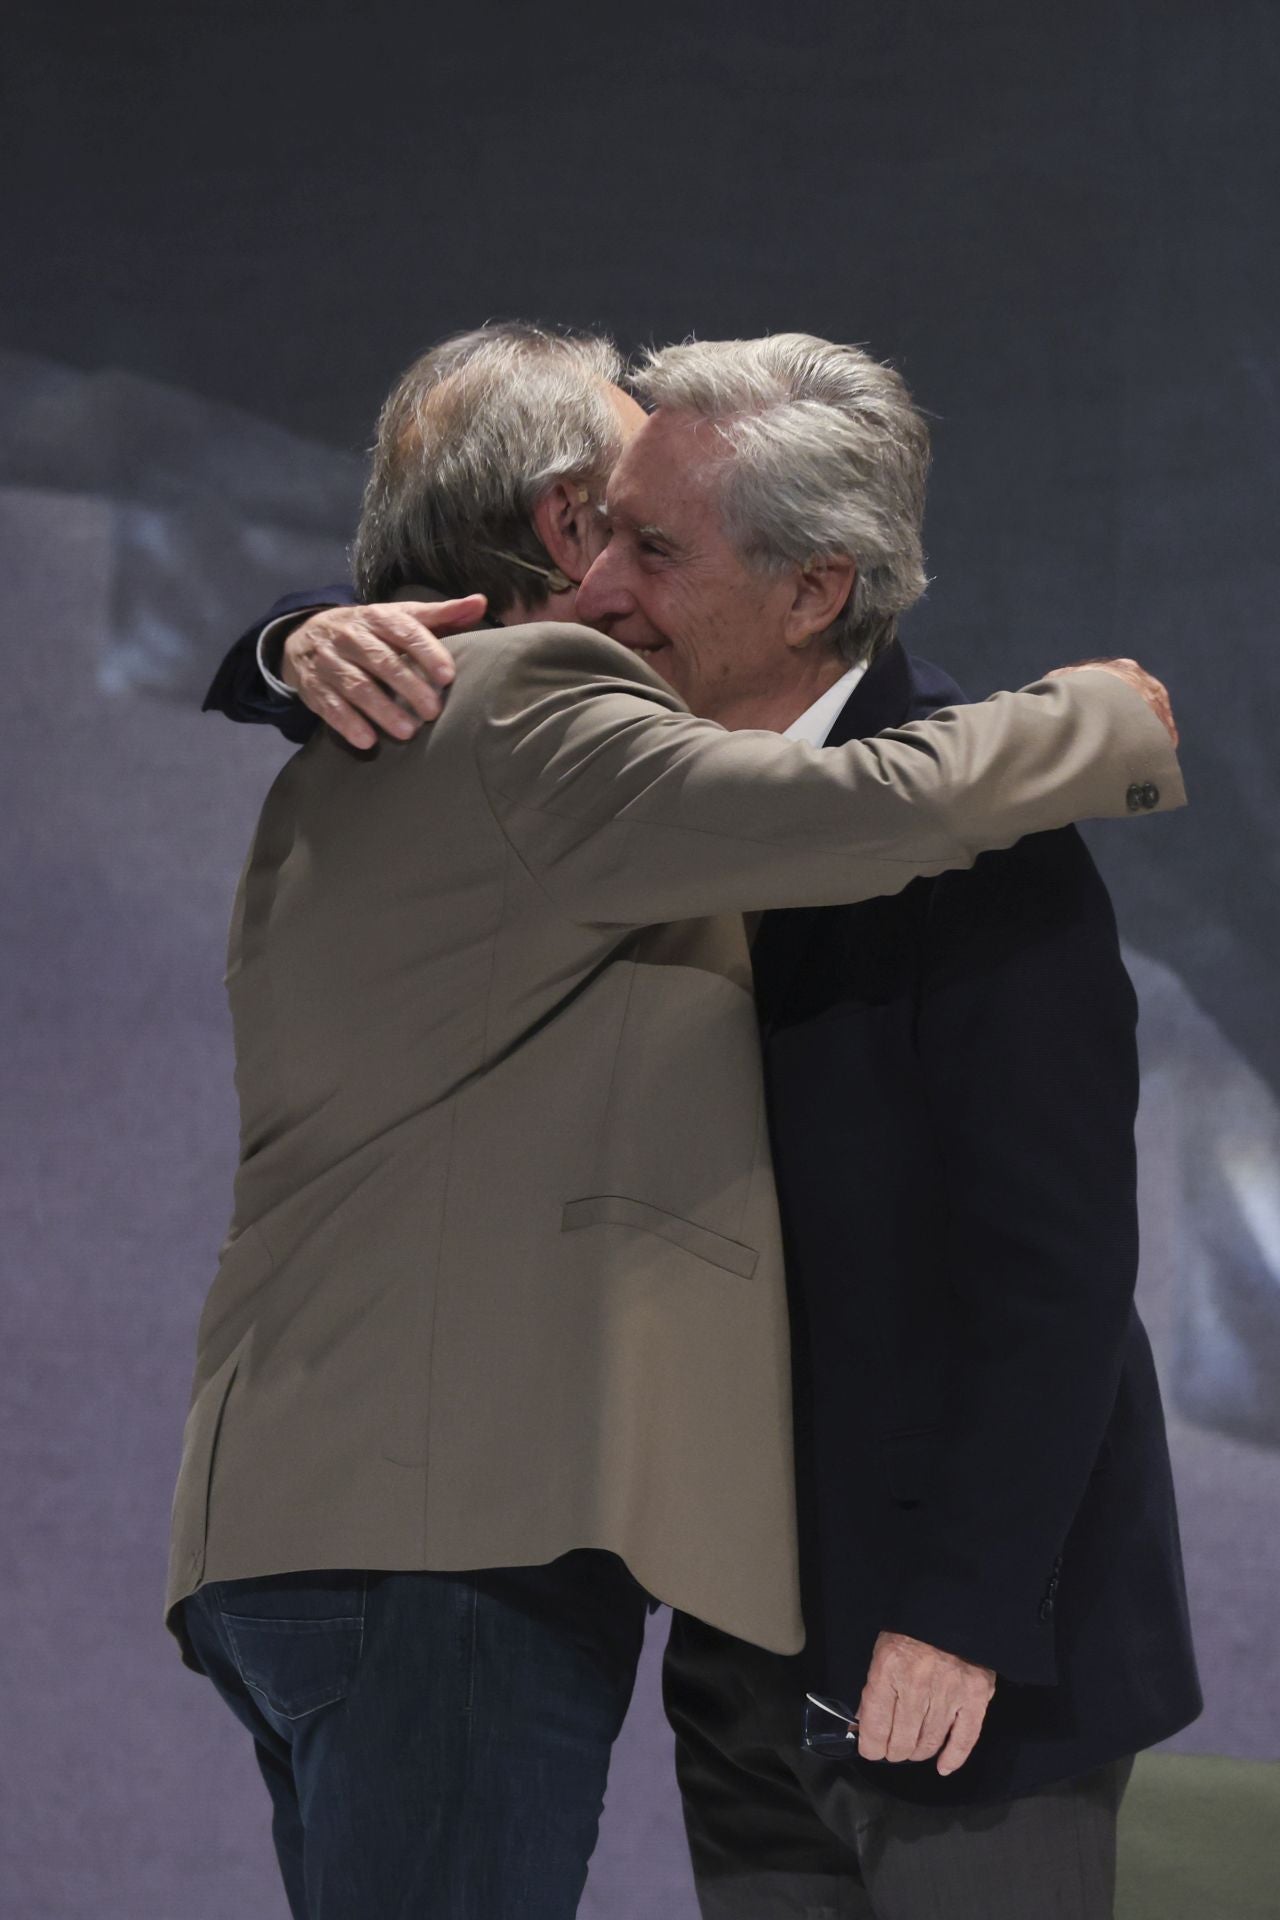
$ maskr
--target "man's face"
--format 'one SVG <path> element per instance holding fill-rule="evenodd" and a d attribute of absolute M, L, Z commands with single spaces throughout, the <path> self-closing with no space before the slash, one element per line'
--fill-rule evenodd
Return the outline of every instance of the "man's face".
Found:
<path fill-rule="evenodd" d="M 785 637 L 785 623 L 796 596 L 791 574 L 775 578 L 750 568 L 732 546 L 723 529 L 716 493 L 719 450 L 713 428 L 688 416 L 657 411 L 629 440 L 610 479 L 607 498 L 611 536 L 580 584 L 575 616 L 637 653 L 674 688 L 694 713 L 730 724 L 776 692 L 779 680 L 795 671 L 796 653 Z"/>
<path fill-rule="evenodd" d="M 634 397 L 610 383 L 605 389 L 607 399 L 618 425 L 623 453 L 647 423 L 649 417 Z M 592 564 L 609 540 L 609 526 L 606 514 L 600 511 L 598 501 L 596 508 L 586 519 L 583 537 L 584 551 Z M 576 621 L 582 618 L 575 608 L 571 616 Z"/>

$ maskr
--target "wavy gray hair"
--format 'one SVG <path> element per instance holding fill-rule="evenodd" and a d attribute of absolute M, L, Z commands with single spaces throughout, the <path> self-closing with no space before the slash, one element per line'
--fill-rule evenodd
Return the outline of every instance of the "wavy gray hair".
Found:
<path fill-rule="evenodd" d="M 364 600 L 384 599 L 401 587 L 421 582 L 453 595 L 484 591 L 495 615 L 530 597 L 533 575 L 551 571 L 553 563 L 533 529 L 531 515 L 539 496 L 557 479 L 572 479 L 599 489 L 621 450 L 621 429 L 604 389 L 622 378 L 621 358 L 606 338 L 558 334 L 525 323 L 494 323 L 447 339 L 412 364 L 383 405 L 353 556 L 355 582 Z"/>
<path fill-rule="evenodd" d="M 690 413 L 714 423 L 725 449 L 719 497 L 727 533 L 745 559 L 771 572 L 833 556 L 852 558 L 858 568 L 852 594 L 840 615 L 823 636 L 850 663 L 871 658 L 894 637 L 898 617 L 926 591 L 922 528 L 929 455 L 929 431 L 900 374 L 859 349 L 802 334 L 778 334 L 755 340 L 687 343 L 651 352 L 632 383 L 639 396 L 655 407 Z"/>

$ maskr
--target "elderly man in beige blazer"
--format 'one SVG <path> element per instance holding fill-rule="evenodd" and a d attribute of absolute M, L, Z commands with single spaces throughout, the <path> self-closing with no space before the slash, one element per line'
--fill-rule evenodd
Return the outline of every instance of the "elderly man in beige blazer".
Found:
<path fill-rule="evenodd" d="M 793 475 L 813 538 L 785 572 L 752 564 L 750 452 L 686 433 L 682 471 L 652 500 L 653 449 L 674 427 L 628 402 L 603 345 L 490 328 L 441 348 L 411 369 L 385 408 L 356 553 L 364 598 L 416 602 L 481 581 L 498 624 L 455 640 L 456 677 L 432 725 L 362 753 L 323 730 L 284 769 L 267 799 L 236 899 L 228 971 L 243 1127 L 233 1223 L 203 1317 L 174 1516 L 167 1610 L 186 1650 L 250 1729 L 274 1804 L 276 1845 L 294 1916 L 331 1920 L 416 1914 L 561 1920 L 575 1911 L 651 1597 L 779 1652 L 799 1647 L 785 1295 L 743 920 L 754 909 L 870 898 L 1066 821 L 1176 807 L 1183 794 L 1160 689 L 1130 664 L 1072 674 L 872 740 L 823 751 L 750 729 L 770 636 L 795 654 L 800 707 L 844 670 L 832 639 L 891 622 L 923 589 L 919 539 L 928 440 L 899 378 L 850 348 L 844 403 L 821 399 L 842 457 Z M 669 585 L 670 614 L 647 659 L 571 622 L 575 589 L 609 536 L 598 506 L 606 489 Z M 854 441 L 862 530 L 854 542 L 828 495 L 848 490 Z M 437 712 L 394 660 L 381 677 Z"/>

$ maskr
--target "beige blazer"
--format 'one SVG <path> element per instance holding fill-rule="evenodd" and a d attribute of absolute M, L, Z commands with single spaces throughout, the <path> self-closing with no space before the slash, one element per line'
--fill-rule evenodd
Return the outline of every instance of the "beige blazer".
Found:
<path fill-rule="evenodd" d="M 442 718 L 412 741 L 357 755 L 323 731 L 285 766 L 267 799 L 234 906 L 228 972 L 243 1126 L 233 1222 L 199 1328 L 195 1383 L 174 1507 L 168 1610 L 204 1581 L 308 1568 L 456 1569 L 545 1562 L 578 1546 L 614 1550 L 653 1595 L 779 1652 L 800 1647 L 784 1282 L 743 911 L 863 899 L 1077 817 L 1114 815 L 1183 802 L 1178 765 L 1164 730 L 1120 680 L 1097 672 L 1055 681 L 831 751 L 701 721 L 624 648 L 580 628 L 549 624 L 466 635 Z"/>

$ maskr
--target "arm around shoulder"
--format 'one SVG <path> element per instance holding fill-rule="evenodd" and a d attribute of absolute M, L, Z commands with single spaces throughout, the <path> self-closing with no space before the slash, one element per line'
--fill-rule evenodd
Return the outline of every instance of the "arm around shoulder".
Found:
<path fill-rule="evenodd" d="M 355 604 L 355 591 L 343 582 L 329 586 L 285 595 L 235 641 L 219 665 L 202 704 L 202 711 L 218 711 L 236 722 L 274 725 L 293 742 L 301 743 L 310 737 L 318 724 L 314 716 L 292 698 L 276 690 L 264 675 L 259 645 L 272 627 L 279 627 L 282 640 L 287 630 L 281 623 L 299 621 L 323 607 Z"/>
<path fill-rule="evenodd" d="M 568 917 L 595 924 L 637 925 L 726 911 L 845 902 L 898 891 L 917 875 L 970 865 L 979 852 L 1082 817 L 1125 816 L 1133 784 L 1159 786 L 1158 807 L 1181 804 L 1181 783 L 1168 737 L 1137 695 L 1105 673 L 1078 673 L 836 749 L 817 749 L 760 731 L 731 732 L 689 714 L 673 692 L 625 649 L 578 626 L 508 629 L 506 655 L 491 679 L 476 749 L 495 816 L 515 848 Z"/>

